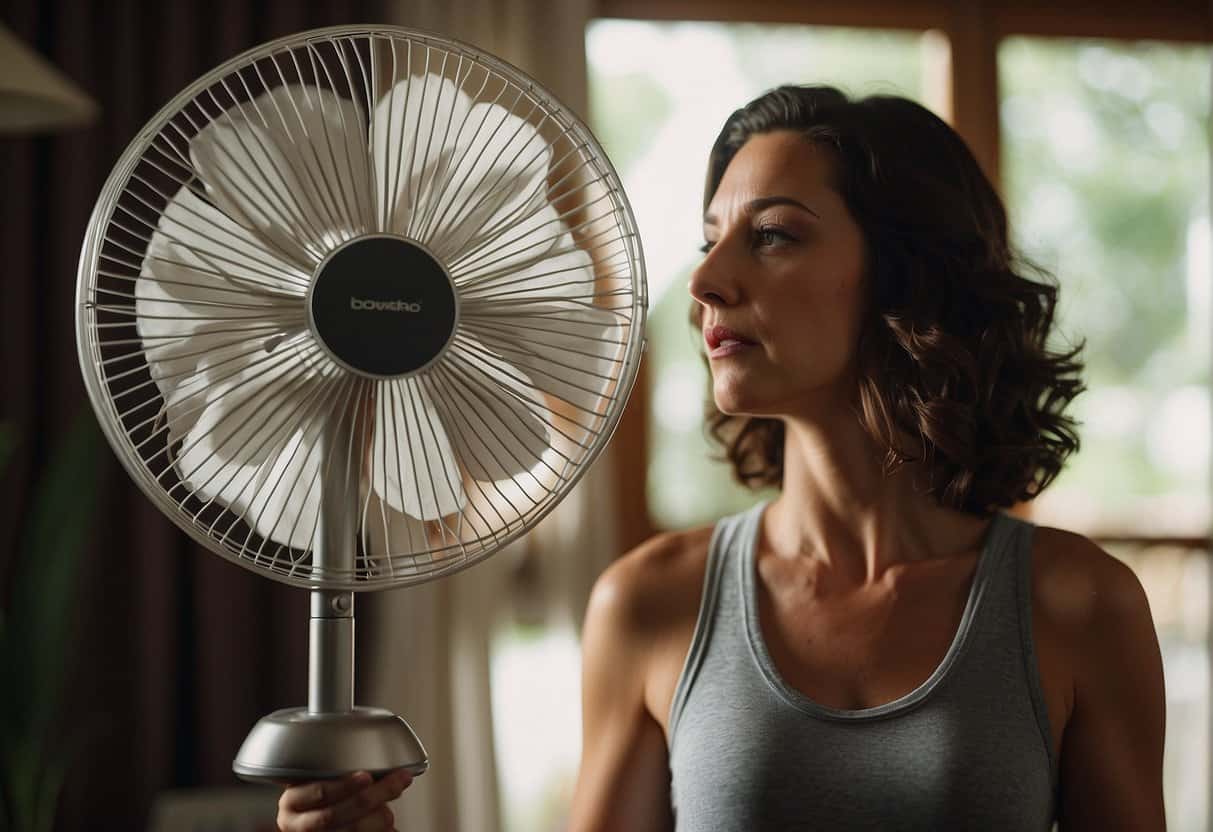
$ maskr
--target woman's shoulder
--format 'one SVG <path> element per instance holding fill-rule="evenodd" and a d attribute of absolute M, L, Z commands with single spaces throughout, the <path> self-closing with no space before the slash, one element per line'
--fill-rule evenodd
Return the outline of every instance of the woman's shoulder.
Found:
<path fill-rule="evenodd" d="M 1083 534 L 1047 526 L 1037 526 L 1032 549 L 1032 601 L 1035 621 L 1042 629 L 1041 635 L 1052 639 L 1057 656 L 1069 670 L 1071 697 L 1103 698 L 1131 678 L 1143 691 L 1156 689 L 1162 680 L 1157 633 L 1146 592 L 1134 570 Z"/>
<path fill-rule="evenodd" d="M 644 631 L 647 637 L 697 613 L 713 527 L 709 524 L 691 529 L 659 532 L 612 562 L 597 579 L 590 600 L 590 606 L 607 607 L 612 611 L 612 618 Z"/>
<path fill-rule="evenodd" d="M 1032 553 L 1033 600 L 1041 606 L 1041 611 L 1074 636 L 1085 634 L 1097 621 L 1109 617 L 1137 617 L 1150 615 L 1144 590 L 1137 576 L 1130 567 L 1084 535 L 1052 526 L 1036 525 Z"/>
<path fill-rule="evenodd" d="M 1163 814 L 1161 782 L 1165 726 L 1165 684 L 1161 650 L 1144 587 L 1131 568 L 1082 534 L 1038 525 L 1032 552 L 1034 599 L 1044 615 L 1056 622 L 1071 687 L 1072 716 L 1066 716 L 1060 755 L 1063 816 L 1102 827 L 1113 818 L 1132 817 L 1132 828 L 1159 828 Z"/>

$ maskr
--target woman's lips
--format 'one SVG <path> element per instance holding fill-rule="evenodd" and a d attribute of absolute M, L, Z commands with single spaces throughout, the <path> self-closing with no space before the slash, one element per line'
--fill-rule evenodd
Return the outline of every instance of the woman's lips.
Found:
<path fill-rule="evenodd" d="M 704 334 L 709 358 L 718 359 L 741 353 L 750 347 L 755 346 L 754 342 L 741 333 L 722 325 L 716 325 L 705 327 Z"/>
<path fill-rule="evenodd" d="M 729 339 L 720 342 L 720 345 L 714 349 L 709 354 L 709 358 L 715 359 L 727 357 L 751 348 L 756 345 L 750 343 Z"/>

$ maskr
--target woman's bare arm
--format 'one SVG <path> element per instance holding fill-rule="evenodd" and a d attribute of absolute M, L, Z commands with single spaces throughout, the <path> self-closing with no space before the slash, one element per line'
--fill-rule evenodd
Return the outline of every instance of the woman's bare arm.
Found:
<path fill-rule="evenodd" d="M 668 755 L 663 731 L 644 705 L 646 665 L 653 638 L 650 613 L 652 588 L 651 577 L 644 574 L 644 558 L 629 555 L 615 562 L 598 579 L 591 594 L 584 623 L 582 643 L 582 757 L 572 805 L 570 832 L 666 832 L 673 829 L 669 785 Z M 659 538 L 640 547 L 635 554 L 648 547 L 662 544 Z"/>
<path fill-rule="evenodd" d="M 1063 736 L 1060 769 L 1061 800 L 1059 825 L 1064 832 L 1113 832 L 1117 830 L 1165 830 L 1162 778 L 1165 724 L 1165 690 L 1161 653 L 1146 595 L 1136 575 L 1125 565 L 1080 535 L 1068 535 L 1071 545 L 1067 560 L 1084 574 L 1088 595 L 1071 622 L 1071 650 L 1075 675 L 1073 712 Z"/>

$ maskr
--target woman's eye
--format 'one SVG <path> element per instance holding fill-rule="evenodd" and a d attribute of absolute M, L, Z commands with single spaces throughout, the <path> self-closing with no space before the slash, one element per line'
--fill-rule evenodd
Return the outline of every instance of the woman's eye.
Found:
<path fill-rule="evenodd" d="M 792 238 L 776 226 L 766 226 L 759 228 L 756 236 L 759 243 L 763 245 L 774 245 Z"/>
<path fill-rule="evenodd" d="M 702 253 L 706 255 L 711 249 L 715 244 L 713 241 L 708 241 L 701 245 L 698 250 Z"/>

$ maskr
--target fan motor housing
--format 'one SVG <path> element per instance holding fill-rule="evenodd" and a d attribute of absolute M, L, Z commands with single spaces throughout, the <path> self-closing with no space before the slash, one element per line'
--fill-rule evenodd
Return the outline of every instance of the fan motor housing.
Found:
<path fill-rule="evenodd" d="M 378 234 L 356 237 L 333 250 L 318 266 L 309 289 L 307 303 L 309 322 L 316 337 L 333 359 L 351 371 L 370 377 L 396 377 L 422 370 L 440 356 L 454 334 L 458 311 L 457 296 L 451 276 L 438 260 L 419 242 L 395 235 Z"/>

